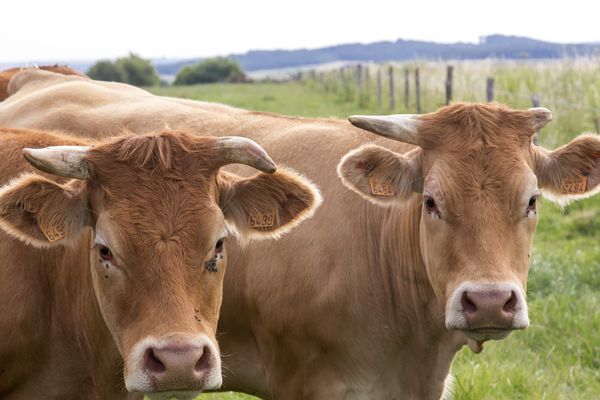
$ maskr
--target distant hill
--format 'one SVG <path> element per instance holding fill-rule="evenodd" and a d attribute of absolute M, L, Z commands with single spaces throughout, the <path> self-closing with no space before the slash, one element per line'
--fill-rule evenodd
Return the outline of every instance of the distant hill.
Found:
<path fill-rule="evenodd" d="M 403 61 L 416 59 L 445 60 L 453 59 L 457 60 L 495 58 L 510 59 L 553 59 L 567 57 L 600 55 L 600 43 L 561 44 L 541 41 L 523 37 L 495 35 L 481 37 L 479 43 L 454 43 L 446 44 L 433 42 L 409 40 L 385 41 L 363 44 L 346 44 L 314 49 L 280 50 L 255 50 L 240 54 L 235 54 L 228 56 L 239 61 L 245 71 L 251 72 L 265 70 L 293 69 L 305 66 L 330 63 Z M 163 77 L 174 77 L 182 66 L 198 62 L 202 58 L 176 59 L 161 58 L 152 60 L 159 74 Z M 45 65 L 54 63 L 67 64 L 82 72 L 86 71 L 95 61 L 66 61 L 55 60 L 48 62 L 38 62 L 29 64 Z M 25 65 L 21 63 L 12 63 L 10 64 L 0 64 L 0 69 Z"/>
<path fill-rule="evenodd" d="M 493 35 L 482 37 L 478 44 L 466 43 L 457 43 L 445 44 L 432 42 L 408 40 L 386 41 L 364 44 L 346 44 L 315 49 L 281 50 L 256 50 L 241 54 L 234 54 L 229 57 L 238 60 L 246 71 L 287 68 L 343 61 L 383 62 L 390 61 L 403 61 L 417 59 L 432 59 L 436 60 L 457 59 L 480 59 L 491 58 L 514 59 L 548 59 L 579 56 L 586 56 L 600 54 L 600 43 L 568 44 L 560 44 L 513 36 Z M 164 62 L 156 67 L 161 75 L 173 75 L 183 66 L 199 61 L 201 59 L 189 59 L 170 63 Z"/>

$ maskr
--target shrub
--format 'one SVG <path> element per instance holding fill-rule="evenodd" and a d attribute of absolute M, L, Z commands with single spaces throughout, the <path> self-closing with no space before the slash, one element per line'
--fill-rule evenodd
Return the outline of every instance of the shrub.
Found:
<path fill-rule="evenodd" d="M 125 71 L 120 67 L 111 62 L 106 60 L 102 60 L 93 65 L 87 72 L 87 74 L 90 78 L 98 80 L 106 81 L 127 82 L 127 77 Z"/>
<path fill-rule="evenodd" d="M 109 61 L 103 60 L 98 62 L 91 67 L 87 73 L 92 79 L 107 81 L 125 82 L 137 86 L 150 86 L 157 85 L 160 81 L 156 70 L 149 60 L 144 59 L 135 54 L 131 53 L 128 57 L 119 58 L 114 63 Z"/>
<path fill-rule="evenodd" d="M 198 83 L 231 82 L 245 81 L 245 75 L 241 67 L 237 61 L 225 58 L 211 58 L 190 66 L 184 66 L 177 74 L 174 85 L 189 85 Z"/>
<path fill-rule="evenodd" d="M 123 69 L 127 77 L 127 83 L 137 86 L 150 86 L 157 85 L 160 80 L 155 68 L 150 61 L 142 58 L 135 54 L 131 53 L 128 57 L 116 59 L 115 65 Z"/>

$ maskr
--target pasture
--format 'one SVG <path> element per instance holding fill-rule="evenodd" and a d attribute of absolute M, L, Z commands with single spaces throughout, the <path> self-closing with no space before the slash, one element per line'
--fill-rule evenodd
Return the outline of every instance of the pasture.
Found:
<path fill-rule="evenodd" d="M 515 332 L 502 342 L 486 342 L 483 353 L 475 355 L 466 346 L 458 355 L 451 369 L 455 377 L 455 399 L 597 399 L 600 392 L 600 196 L 568 205 L 564 210 L 545 199 L 541 207 L 539 224 L 536 232 L 528 288 L 531 326 L 528 330 Z M 555 119 L 540 134 L 538 143 L 549 148 L 559 146 L 582 132 L 595 130 L 594 120 L 600 116 L 600 58 L 570 61 L 526 63 L 485 61 L 453 63 L 455 77 L 454 100 L 485 101 L 485 77 L 495 77 L 496 100 L 516 108 L 531 107 L 531 93 L 539 93 L 542 105 L 552 110 Z M 359 94 L 353 86 L 342 87 L 326 73 L 323 80 L 281 83 L 225 84 L 148 88 L 155 94 L 218 102 L 249 109 L 301 116 L 345 118 L 351 114 L 368 113 L 414 112 L 412 101 L 405 109 L 403 101 L 397 101 L 397 109 L 390 111 L 386 105 L 380 108 L 373 93 Z M 418 65 L 421 71 L 423 112 L 432 111 L 444 102 L 445 63 L 411 63 L 410 69 Z M 245 400 L 253 397 L 237 394 L 204 394 L 200 400 Z M 225 373 L 228 356 L 224 355 Z"/>

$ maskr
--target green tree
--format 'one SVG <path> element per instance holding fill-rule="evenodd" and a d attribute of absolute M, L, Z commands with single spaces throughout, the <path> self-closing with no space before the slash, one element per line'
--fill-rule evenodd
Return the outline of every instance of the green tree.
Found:
<path fill-rule="evenodd" d="M 119 58 L 115 63 L 116 66 L 123 69 L 127 77 L 127 83 L 137 86 L 150 86 L 157 85 L 160 80 L 155 68 L 149 60 L 144 59 L 133 53 L 130 53 L 129 57 Z"/>
<path fill-rule="evenodd" d="M 106 81 L 127 82 L 127 76 L 125 72 L 122 68 L 107 60 L 101 60 L 94 64 L 87 72 L 87 74 L 90 78 L 98 80 Z"/>
<path fill-rule="evenodd" d="M 245 75 L 239 63 L 236 61 L 226 58 L 211 58 L 190 66 L 184 66 L 177 74 L 174 85 L 187 85 L 199 83 L 209 83 L 229 81 L 241 81 L 245 80 Z"/>

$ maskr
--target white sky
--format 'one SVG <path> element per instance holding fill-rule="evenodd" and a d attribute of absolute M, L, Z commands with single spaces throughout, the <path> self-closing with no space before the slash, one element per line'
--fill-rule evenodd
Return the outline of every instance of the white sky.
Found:
<path fill-rule="evenodd" d="M 337 44 L 356 42 L 366 43 L 379 40 L 414 39 L 444 42 L 464 41 L 477 42 L 479 36 L 497 33 L 524 36 L 555 42 L 600 42 L 600 0 L 543 1 L 535 0 L 410 0 L 367 0 L 359 1 L 305 0 L 292 2 L 283 0 L 228 1 L 224 0 L 170 0 L 166 1 L 116 0 L 89 1 L 83 0 L 14 0 L 2 3 L 0 23 L 0 62 L 23 61 L 81 60 L 118 57 L 133 51 L 145 57 L 189 57 L 223 55 L 255 49 L 282 49 L 313 48 Z"/>

